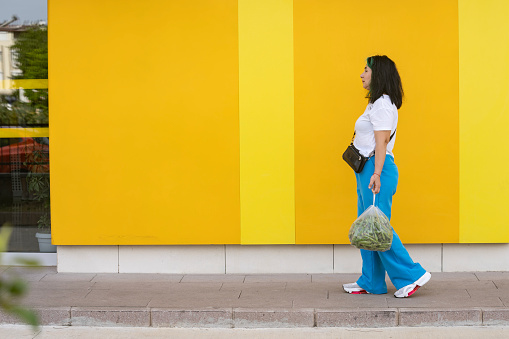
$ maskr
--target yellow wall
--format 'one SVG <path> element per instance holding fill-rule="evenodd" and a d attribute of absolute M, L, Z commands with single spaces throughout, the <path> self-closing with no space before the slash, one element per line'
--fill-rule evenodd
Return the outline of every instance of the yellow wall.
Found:
<path fill-rule="evenodd" d="M 456 1 L 435 0 L 426 2 L 394 1 L 380 5 L 379 0 L 363 1 L 295 1 L 295 83 L 296 213 L 297 243 L 347 243 L 348 227 L 357 216 L 355 175 L 340 157 L 350 141 L 356 120 L 363 112 L 367 103 L 360 79 L 366 57 L 376 54 L 386 54 L 394 60 L 398 67 L 406 94 L 399 116 L 397 139 L 394 152 L 400 175 L 398 188 L 393 203 L 392 224 L 404 242 L 458 242 L 458 165 L 458 21 Z M 446 144 L 448 152 L 437 152 Z"/>
<path fill-rule="evenodd" d="M 508 143 L 506 131 L 509 124 L 509 30 L 509 1 L 491 0 L 483 1 L 459 0 L 459 31 L 460 53 L 459 61 L 460 79 L 460 166 L 460 242 L 470 243 L 487 242 L 509 242 L 509 209 L 505 207 L 509 201 L 509 182 L 505 174 L 509 165 L 506 155 Z"/>
<path fill-rule="evenodd" d="M 497 156 L 504 151 L 503 131 L 492 144 L 493 119 L 498 131 L 504 127 L 509 71 L 502 61 L 508 58 L 507 24 L 497 18 L 508 11 L 504 1 L 431 0 L 424 3 L 403 0 L 373 1 L 281 0 L 277 1 L 215 0 L 170 1 L 157 0 L 116 2 L 93 0 L 76 1 L 49 0 L 49 63 L 52 214 L 53 243 L 60 245 L 231 244 L 315 244 L 348 243 L 347 232 L 356 215 L 355 177 L 340 157 L 350 140 L 355 120 L 363 111 L 367 102 L 359 78 L 366 56 L 387 53 L 398 65 L 406 95 L 399 117 L 395 154 L 400 173 L 399 188 L 394 200 L 392 223 L 405 243 L 509 242 L 509 231 L 503 231 L 504 212 L 492 213 L 490 206 L 508 201 L 507 190 L 491 173 L 493 163 L 475 161 L 482 149 L 493 148 L 482 156 Z M 498 71 L 500 83 L 492 94 L 492 75 Z M 504 65 L 500 68 L 486 67 L 487 61 Z M 485 39 L 495 33 L 499 42 Z M 482 52 L 475 48 L 482 41 Z"/>
<path fill-rule="evenodd" d="M 293 34 L 293 0 L 278 1 L 268 0 L 239 0 L 239 93 L 240 145 L 240 190 L 241 212 L 241 240 L 242 244 L 273 243 L 291 244 L 295 243 L 294 141 Z"/>
<path fill-rule="evenodd" d="M 237 0 L 147 1 L 128 0 L 123 2 L 94 0 L 79 1 L 51 0 L 49 4 L 49 65 L 52 215 L 54 244 L 123 244 L 240 243 L 238 73 Z"/>

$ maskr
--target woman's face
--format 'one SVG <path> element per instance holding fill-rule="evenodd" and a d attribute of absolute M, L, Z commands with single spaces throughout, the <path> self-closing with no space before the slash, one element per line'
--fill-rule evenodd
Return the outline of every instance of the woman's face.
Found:
<path fill-rule="evenodd" d="M 367 90 L 371 89 L 370 88 L 371 78 L 372 70 L 366 65 L 363 72 L 362 72 L 360 76 L 362 81 L 363 88 Z"/>

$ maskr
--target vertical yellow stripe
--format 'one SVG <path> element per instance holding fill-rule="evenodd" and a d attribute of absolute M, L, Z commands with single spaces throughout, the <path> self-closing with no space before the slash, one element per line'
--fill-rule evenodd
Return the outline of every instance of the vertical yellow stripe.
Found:
<path fill-rule="evenodd" d="M 241 212 L 241 244 L 295 244 L 294 154 L 294 88 L 293 65 L 293 0 L 238 0 L 239 38 L 239 113 L 240 135 L 240 190 Z"/>
<path fill-rule="evenodd" d="M 509 159 L 507 155 L 507 127 L 509 123 L 509 23 L 506 16 L 509 12 L 509 1 L 503 0 L 473 1 L 459 0 L 459 30 L 460 54 L 459 58 L 460 92 L 460 242 L 467 243 L 498 242 L 509 242 L 509 228 L 506 223 L 509 218 L 509 210 L 506 205 L 509 200 L 509 184 L 506 173 L 509 166 Z"/>

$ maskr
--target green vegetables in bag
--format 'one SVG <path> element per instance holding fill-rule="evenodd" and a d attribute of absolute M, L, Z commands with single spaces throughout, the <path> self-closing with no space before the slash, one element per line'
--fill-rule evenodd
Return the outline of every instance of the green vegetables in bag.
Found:
<path fill-rule="evenodd" d="M 352 245 L 360 249 L 375 251 L 386 251 L 390 249 L 392 244 L 393 232 L 392 228 L 388 219 L 382 211 L 376 206 L 372 205 L 363 213 L 355 221 L 352 225 L 349 232 L 349 238 Z"/>

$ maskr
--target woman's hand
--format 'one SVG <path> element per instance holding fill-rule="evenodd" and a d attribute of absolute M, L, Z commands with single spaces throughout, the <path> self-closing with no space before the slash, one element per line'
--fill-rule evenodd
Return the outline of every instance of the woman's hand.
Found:
<path fill-rule="evenodd" d="M 376 173 L 374 173 L 371 178 L 370 181 L 368 188 L 371 189 L 374 194 L 378 194 L 380 191 L 381 184 L 380 180 L 380 176 Z"/>

